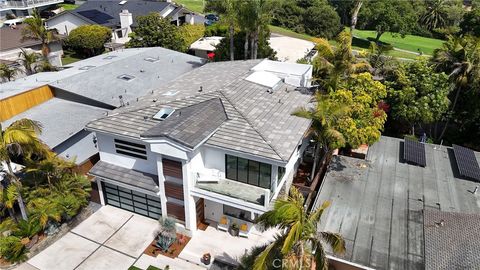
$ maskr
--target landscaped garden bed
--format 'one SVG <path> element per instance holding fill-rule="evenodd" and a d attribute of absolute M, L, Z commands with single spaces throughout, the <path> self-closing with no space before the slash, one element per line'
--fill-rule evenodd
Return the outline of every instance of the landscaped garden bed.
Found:
<path fill-rule="evenodd" d="M 155 257 L 159 255 L 168 256 L 166 257 L 174 258 L 178 257 L 178 256 L 189 242 L 191 238 L 185 235 L 181 234 L 176 231 L 175 222 L 174 220 L 167 218 L 161 218 L 159 221 L 159 228 L 154 239 L 144 252 L 144 254 Z"/>

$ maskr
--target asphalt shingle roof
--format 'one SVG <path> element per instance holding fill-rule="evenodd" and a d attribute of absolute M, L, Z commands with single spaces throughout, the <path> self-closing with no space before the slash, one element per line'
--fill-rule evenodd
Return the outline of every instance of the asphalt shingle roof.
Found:
<path fill-rule="evenodd" d="M 425 269 L 424 234 L 424 212 L 429 210 L 480 214 L 480 196 L 471 194 L 477 183 L 459 177 L 452 150 L 448 147 L 429 144 L 425 144 L 427 166 L 423 167 L 407 164 L 402 159 L 403 140 L 382 136 L 380 140 L 369 148 L 366 160 L 340 156 L 334 156 L 322 184 L 314 208 L 318 208 L 325 199 L 331 201 L 331 205 L 323 214 L 319 230 L 341 233 L 346 242 L 347 253 L 336 257 L 376 269 Z M 480 161 L 480 153 L 476 153 L 476 157 Z"/>
<path fill-rule="evenodd" d="M 470 214 L 425 210 L 424 215 L 425 251 L 425 270 L 471 269 L 480 269 L 480 215 L 476 214 Z"/>
<path fill-rule="evenodd" d="M 109 179 L 143 189 L 149 191 L 157 193 L 159 191 L 158 186 L 158 177 L 154 175 L 143 172 L 114 165 L 103 161 L 99 161 L 92 168 L 89 172 L 89 174 L 97 177 Z"/>
<path fill-rule="evenodd" d="M 176 110 L 173 114 L 142 134 L 141 137 L 165 137 L 183 144 L 191 148 L 193 148 L 206 139 L 225 121 L 227 120 L 227 116 L 221 100 L 220 98 L 215 98 L 205 101 Z"/>
<path fill-rule="evenodd" d="M 307 105 L 311 98 L 311 94 L 303 94 L 292 86 L 283 83 L 272 93 L 266 92 L 269 88 L 244 80 L 251 72 L 251 68 L 260 62 L 259 59 L 249 61 L 241 61 L 210 63 L 185 74 L 174 80 L 166 86 L 160 88 L 142 98 L 137 102 L 119 110 L 113 115 L 90 123 L 87 127 L 93 130 L 140 138 L 142 133 L 153 127 L 157 122 L 152 118 L 164 104 L 177 109 L 214 98 L 220 98 L 223 104 L 229 120 L 224 122 L 206 142 L 206 145 L 239 151 L 283 162 L 288 160 L 310 126 L 310 121 L 290 114 L 298 108 Z"/>

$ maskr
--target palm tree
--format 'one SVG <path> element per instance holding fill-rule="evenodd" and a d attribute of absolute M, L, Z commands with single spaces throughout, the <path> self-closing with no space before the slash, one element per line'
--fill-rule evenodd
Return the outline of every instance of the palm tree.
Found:
<path fill-rule="evenodd" d="M 320 81 L 323 86 L 328 89 L 334 91 L 336 90 L 340 80 L 352 74 L 365 71 L 370 67 L 368 63 L 364 61 L 360 61 L 356 59 L 352 52 L 351 43 L 351 35 L 347 31 L 343 31 L 336 37 L 336 46 L 332 46 L 326 39 L 319 38 L 314 40 L 316 44 L 316 48 L 318 51 L 318 55 L 313 59 L 314 73 L 314 78 Z"/>
<path fill-rule="evenodd" d="M 18 191 L 16 186 L 14 185 L 6 185 L 0 184 L 0 197 L 1 201 L 0 204 L 5 208 L 6 208 L 12 220 L 17 221 L 14 210 L 14 206 L 15 202 L 18 198 Z"/>
<path fill-rule="evenodd" d="M 246 60 L 248 56 L 248 43 L 250 43 L 250 59 L 257 59 L 258 53 L 258 48 L 259 38 L 269 32 L 268 27 L 271 20 L 272 11 L 271 4 L 270 0 L 246 0 L 244 1 L 239 1 L 240 5 L 238 7 L 238 16 L 237 20 L 242 30 L 246 32 L 244 47 L 245 51 L 244 56 Z"/>
<path fill-rule="evenodd" d="M 471 36 L 457 37 L 450 36 L 446 42 L 444 42 L 441 48 L 435 50 L 432 61 L 439 71 L 442 71 L 449 75 L 451 83 L 452 89 L 455 94 L 451 107 L 451 111 L 450 115 L 452 115 L 455 110 L 460 93 L 468 89 L 475 89 L 475 87 L 469 87 L 480 83 L 480 38 Z M 448 117 L 445 125 L 440 135 L 439 140 L 443 138 L 452 116 Z"/>
<path fill-rule="evenodd" d="M 1 123 L 0 125 L 0 162 L 5 163 L 8 170 L 7 176 L 12 184 L 15 185 L 18 193 L 17 199 L 23 219 L 27 220 L 27 213 L 21 193 L 21 184 L 20 179 L 16 176 L 11 163 L 10 154 L 17 155 L 31 153 L 39 149 L 43 149 L 43 146 L 37 136 L 40 134 L 42 129 L 41 124 L 35 121 L 27 119 L 22 119 L 14 122 L 3 131 Z"/>
<path fill-rule="evenodd" d="M 302 108 L 294 112 L 293 115 L 309 119 L 313 122 L 309 131 L 317 142 L 315 149 L 314 162 L 311 175 L 314 177 L 316 172 L 316 168 L 320 155 L 320 151 L 323 147 L 325 153 L 329 154 L 335 149 L 345 146 L 346 142 L 342 133 L 335 129 L 335 123 L 346 113 L 348 108 L 344 105 L 337 102 L 331 101 L 327 95 L 323 95 L 318 92 L 315 96 L 316 106 L 312 111 L 312 109 Z"/>
<path fill-rule="evenodd" d="M 448 18 L 448 0 L 427 0 L 426 3 L 427 7 L 425 12 L 420 18 L 421 24 L 425 26 L 428 30 L 432 30 L 438 28 L 444 27 Z"/>
<path fill-rule="evenodd" d="M 21 52 L 19 54 L 20 60 L 19 60 L 22 65 L 25 69 L 25 71 L 26 75 L 30 75 L 35 73 L 35 70 L 33 66 L 38 60 L 40 55 L 34 52 L 28 52 L 23 48 L 21 48 Z"/>
<path fill-rule="evenodd" d="M 52 188 L 54 184 L 58 182 L 66 174 L 71 174 L 75 166 L 75 162 L 68 161 L 61 158 L 56 155 L 48 155 L 43 159 L 39 161 L 35 161 L 27 160 L 26 168 L 25 170 L 27 178 L 31 178 L 35 181 L 38 179 L 42 179 L 47 181 L 49 187 Z"/>
<path fill-rule="evenodd" d="M 18 71 L 18 70 L 7 65 L 3 63 L 0 63 L 0 77 L 4 80 L 10 81 L 14 78 Z"/>
<path fill-rule="evenodd" d="M 45 59 L 39 63 L 35 68 L 35 71 L 38 72 L 48 72 L 57 71 L 58 69 L 49 62 L 49 61 Z"/>
<path fill-rule="evenodd" d="M 266 212 L 257 219 L 257 223 L 266 229 L 273 228 L 277 228 L 281 231 L 274 241 L 267 246 L 256 258 L 251 268 L 255 270 L 261 270 L 268 269 L 276 258 L 276 255 L 280 253 L 286 265 L 293 269 L 328 269 L 328 262 L 323 244 L 326 243 L 332 248 L 333 252 L 341 254 L 345 252 L 345 242 L 339 234 L 335 233 L 318 231 L 318 226 L 322 215 L 325 210 L 330 204 L 327 200 L 318 208 L 309 214 L 304 206 L 304 197 L 295 187 L 291 187 L 288 199 L 280 199 L 275 202 L 273 210 Z"/>
<path fill-rule="evenodd" d="M 25 26 L 22 30 L 22 40 L 26 40 L 31 39 L 40 41 L 42 46 L 42 54 L 45 59 L 48 59 L 48 54 L 50 53 L 50 49 L 49 44 L 54 41 L 59 39 L 52 30 L 47 30 L 37 9 L 34 9 L 33 13 L 31 18 L 27 18 L 24 22 Z"/>

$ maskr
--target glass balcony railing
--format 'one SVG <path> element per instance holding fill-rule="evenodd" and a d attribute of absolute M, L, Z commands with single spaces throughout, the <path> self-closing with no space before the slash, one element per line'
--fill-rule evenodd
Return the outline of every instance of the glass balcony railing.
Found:
<path fill-rule="evenodd" d="M 51 4 L 60 3 L 64 1 L 62 0 L 27 0 L 21 1 L 14 0 L 10 1 L 6 1 L 0 2 L 0 8 L 23 8 L 34 7 Z"/>

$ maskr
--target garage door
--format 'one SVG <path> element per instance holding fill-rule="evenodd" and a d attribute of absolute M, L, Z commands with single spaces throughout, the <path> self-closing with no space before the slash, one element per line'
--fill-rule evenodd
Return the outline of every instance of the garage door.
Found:
<path fill-rule="evenodd" d="M 128 189 L 107 183 L 102 182 L 103 191 L 106 204 L 110 205 L 139 214 L 145 216 L 157 219 L 161 216 L 161 205 L 160 198 L 149 195 Z"/>

